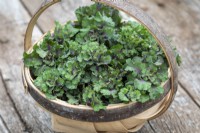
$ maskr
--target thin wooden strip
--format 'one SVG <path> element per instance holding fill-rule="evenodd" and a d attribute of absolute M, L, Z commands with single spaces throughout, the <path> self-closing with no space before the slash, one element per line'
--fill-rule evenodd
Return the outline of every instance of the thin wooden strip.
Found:
<path fill-rule="evenodd" d="M 137 126 L 133 128 L 128 130 L 128 132 L 133 133 L 133 132 L 137 132 L 143 127 L 145 123 L 140 123 L 142 124 L 138 124 Z"/>
<path fill-rule="evenodd" d="M 160 112 L 165 107 L 167 102 L 168 102 L 170 95 L 173 95 L 171 90 L 169 93 L 168 91 L 168 94 L 158 103 L 147 110 L 143 112 L 142 113 L 135 116 L 133 117 L 135 118 L 142 119 L 146 119 L 147 120 L 153 116 L 154 116 Z"/>
<path fill-rule="evenodd" d="M 117 121 L 113 122 L 108 122 L 94 123 L 95 127 L 97 130 L 97 131 L 101 131 L 116 132 L 121 132 L 125 133 L 129 131 L 123 126 L 123 125 L 120 121 Z"/>
<path fill-rule="evenodd" d="M 97 133 L 95 128 L 93 124 L 94 123 L 85 122 L 77 121 L 69 119 L 64 118 L 54 114 L 52 114 L 52 122 L 53 126 L 52 124 L 54 130 L 58 132 L 62 132 L 65 131 L 67 133 Z"/>
<path fill-rule="evenodd" d="M 129 119 L 124 119 L 120 121 L 126 128 L 127 130 L 131 129 L 135 131 L 136 130 L 135 127 L 142 125 L 153 115 L 154 115 L 160 112 L 165 105 L 165 102 L 168 100 L 169 96 L 171 93 L 169 92 L 167 96 L 161 101 L 160 102 L 149 109 L 135 116 L 128 118 Z"/>
<path fill-rule="evenodd" d="M 146 120 L 144 119 L 142 119 L 134 118 L 133 117 L 127 120 L 123 120 L 119 121 L 124 125 L 124 128 L 125 126 L 127 130 L 135 128 L 136 126 L 145 124 Z"/>

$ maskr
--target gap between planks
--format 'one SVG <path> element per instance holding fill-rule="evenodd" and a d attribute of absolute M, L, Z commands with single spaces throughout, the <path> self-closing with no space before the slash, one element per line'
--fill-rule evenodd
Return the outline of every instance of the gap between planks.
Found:
<path fill-rule="evenodd" d="M 31 130 L 31 129 L 26 122 L 22 117 L 17 108 L 16 109 L 16 105 L 13 99 L 10 94 L 9 95 L 8 88 L 6 82 L 7 81 L 3 78 L 3 74 L 0 68 L 0 80 L 2 80 L 3 85 L 5 89 L 7 95 L 10 101 L 11 102 L 14 109 L 16 113 L 19 118 L 20 122 L 22 123 L 24 127 L 24 131 L 28 132 L 26 131 L 30 132 Z M 3 122 L 5 122 L 4 120 Z M 5 124 L 6 126 L 6 123 Z"/>
<path fill-rule="evenodd" d="M 196 107 L 197 105 L 200 110 L 200 105 L 199 104 L 195 99 L 192 94 L 187 90 L 190 88 L 187 88 L 184 86 L 183 85 L 180 81 L 178 83 L 181 87 L 191 99 L 196 105 Z"/>
<path fill-rule="evenodd" d="M 2 127 L 3 125 L 5 129 L 8 133 L 11 133 L 6 123 L 0 114 L 0 123 L 2 122 Z M 0 125 L 1 125 L 1 124 L 0 124 Z"/>
<path fill-rule="evenodd" d="M 27 12 L 30 17 L 32 17 L 33 16 L 31 12 L 28 8 L 24 3 L 22 0 L 20 0 L 20 2 L 23 7 Z M 42 28 L 37 22 L 36 25 L 43 35 L 45 32 Z"/>
<path fill-rule="evenodd" d="M 147 122 L 154 133 L 156 133 L 155 129 L 154 128 L 151 124 L 149 120 L 148 122 Z"/>

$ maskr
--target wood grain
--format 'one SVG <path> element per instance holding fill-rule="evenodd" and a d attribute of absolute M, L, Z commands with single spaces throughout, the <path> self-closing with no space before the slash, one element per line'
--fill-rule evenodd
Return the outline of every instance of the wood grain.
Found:
<path fill-rule="evenodd" d="M 10 100 L 5 99 L 9 97 L 4 95 L 5 93 L 0 93 L 0 101 L 4 97 L 5 102 L 1 103 L 0 109 L 0 113 L 3 114 L 2 118 L 4 118 L 7 125 L 9 125 L 9 129 L 14 133 L 30 132 L 32 131 L 38 133 L 48 132 L 52 132 L 51 130 L 50 119 L 49 115 L 42 110 L 36 106 L 34 100 L 27 95 L 25 95 L 21 81 L 21 67 L 23 48 L 23 42 L 25 30 L 27 26 L 27 23 L 30 19 L 30 17 L 19 1 L 13 0 L 8 1 L 0 1 L 0 19 L 1 17 L 0 26 L 0 65 L 0 69 L 2 73 L 2 79 L 6 86 L 7 92 L 12 99 L 16 108 L 17 109 L 13 111 L 9 104 L 4 104 Z M 21 130 L 20 122 L 15 120 L 19 119 L 15 116 L 12 117 L 14 111 L 17 113 L 18 112 L 20 120 L 24 127 Z M 36 29 L 37 36 L 40 36 L 42 34 Z M 5 91 L 5 88 L 0 88 L 1 92 Z M 5 112 L 10 113 L 5 115 Z M 1 107 L 5 105 L 5 108 Z M 2 81 L 0 84 L 2 85 Z M 36 38 L 36 33 L 35 36 Z"/>
<path fill-rule="evenodd" d="M 162 0 L 141 0 L 139 1 L 132 1 L 143 9 L 155 19 L 162 28 L 171 37 L 173 45 L 176 45 L 183 58 L 183 63 L 180 69 L 179 76 L 179 82 L 184 88 L 179 87 L 175 100 L 169 110 L 162 116 L 146 124 L 138 133 L 161 133 L 165 132 L 184 133 L 198 133 L 200 128 L 199 120 L 200 121 L 199 115 L 200 87 L 199 81 L 200 81 L 200 38 L 200 1 L 196 0 L 170 0 L 166 1 Z M 35 105 L 33 100 L 29 95 L 25 95 L 20 77 L 21 77 L 21 63 L 23 47 L 23 36 L 27 23 L 30 19 L 30 13 L 36 11 L 39 6 L 33 6 L 41 2 L 40 0 L 23 0 L 28 8 L 23 7 L 19 1 L 15 0 L 11 0 L 9 1 L 0 1 L 0 68 L 2 71 L 3 79 L 6 83 L 8 88 L 8 92 L 13 100 L 20 115 L 26 126 L 26 131 L 29 132 L 31 131 L 37 133 L 54 133 L 51 129 L 50 116 Z M 60 10 L 65 13 L 67 8 L 70 12 L 70 4 L 68 4 L 68 0 L 64 0 L 64 2 L 56 8 L 52 7 L 52 13 L 48 16 L 44 14 L 42 18 L 46 23 L 39 21 L 40 27 L 44 31 L 49 30 L 56 17 L 62 19 L 61 15 L 58 16 L 56 10 Z M 0 118 L 0 132 L 9 132 Z M 37 28 L 34 39 L 37 40 L 41 36 L 41 32 Z M 47 27 L 47 26 L 51 20 L 52 24 Z M 78 5 L 77 4 L 70 1 L 74 5 Z M 51 9 L 45 13 L 47 14 Z M 0 110 L 2 110 L 1 106 Z"/>
<path fill-rule="evenodd" d="M 0 114 L 0 132 L 5 133 L 9 133 L 8 127 L 6 127 L 5 123 L 2 118 Z"/>
<path fill-rule="evenodd" d="M 15 109 L 15 106 L 12 100 L 9 95 L 6 91 L 7 91 L 7 89 L 5 85 L 3 80 L 2 79 L 1 70 L 0 73 L 0 95 L 1 93 L 0 98 L 0 107 L 3 109 L 0 109 L 0 115 L 1 119 L 5 122 L 7 127 L 10 132 L 19 132 L 23 131 L 24 127 L 23 123 L 21 122 L 19 117 Z"/>
<path fill-rule="evenodd" d="M 74 11 L 80 6 L 88 5 L 92 3 L 90 0 L 76 0 L 76 2 L 73 1 L 75 0 L 62 0 L 60 3 L 56 4 L 51 7 L 45 12 L 42 14 L 38 21 L 38 26 L 43 33 L 47 32 L 48 31 L 54 27 L 54 22 L 56 21 L 60 21 L 58 22 L 64 23 L 67 21 L 71 20 L 75 20 L 75 15 Z M 29 13 L 31 15 L 33 15 L 38 9 L 41 6 L 42 2 L 41 0 L 34 0 L 34 2 L 32 2 L 29 0 L 21 0 L 22 2 L 22 3 Z"/>

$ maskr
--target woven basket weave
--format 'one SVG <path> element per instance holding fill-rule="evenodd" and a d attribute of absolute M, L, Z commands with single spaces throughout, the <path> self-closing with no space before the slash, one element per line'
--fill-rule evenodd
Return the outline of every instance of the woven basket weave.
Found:
<path fill-rule="evenodd" d="M 75 133 L 96 133 L 101 131 L 116 132 L 135 132 L 139 130 L 144 124 L 148 120 L 156 118 L 164 113 L 169 107 L 172 101 L 177 90 L 177 74 L 178 74 L 176 61 L 175 56 L 173 50 L 170 45 L 165 36 L 154 21 L 147 15 L 145 13 L 129 2 L 125 0 L 118 0 L 114 1 L 110 0 L 98 0 L 98 2 L 111 6 L 126 13 L 138 21 L 146 27 L 155 38 L 165 54 L 169 65 L 169 71 L 170 75 L 169 79 L 163 84 L 165 91 L 163 95 L 158 99 L 147 102 L 142 104 L 142 103 L 116 104 L 107 106 L 106 110 L 98 112 L 94 112 L 92 108 L 87 106 L 81 105 L 72 105 L 58 99 L 54 100 L 48 100 L 45 96 L 33 83 L 29 68 L 23 66 L 23 81 L 25 88 L 31 95 L 41 107 L 48 111 L 52 114 L 52 121 L 53 129 L 58 132 Z M 35 14 L 30 21 L 26 32 L 24 46 L 24 50 L 30 52 L 32 51 L 32 46 L 36 44 L 31 43 L 33 29 L 39 16 L 49 7 L 54 4 L 62 0 L 53 0 L 50 2 L 44 2 L 42 6 Z"/>

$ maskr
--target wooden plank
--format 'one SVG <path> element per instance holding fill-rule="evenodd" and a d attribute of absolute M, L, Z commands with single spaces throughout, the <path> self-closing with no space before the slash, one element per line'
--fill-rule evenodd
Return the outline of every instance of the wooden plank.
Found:
<path fill-rule="evenodd" d="M 147 123 L 141 128 L 143 129 L 141 129 L 136 133 L 155 133 L 154 130 L 149 123 Z"/>
<path fill-rule="evenodd" d="M 46 133 L 53 132 L 51 129 L 51 123 L 49 114 L 48 114 L 41 109 L 36 106 L 34 100 L 30 97 L 24 93 L 21 76 L 21 71 L 23 47 L 23 41 L 25 30 L 27 26 L 27 22 L 31 19 L 30 18 L 27 12 L 23 7 L 19 1 L 13 0 L 8 1 L 0 1 L 0 17 L 2 21 L 0 21 L 0 35 L 1 33 L 0 40 L 0 69 L 2 73 L 3 79 L 5 82 L 8 94 L 9 94 L 13 101 L 19 116 L 24 126 L 23 130 L 19 131 L 19 133 L 24 131 L 25 132 Z M 41 36 L 41 32 L 36 28 L 35 37 Z M 6 111 L 9 113 L 9 108 L 2 108 L 2 105 L 0 109 L 2 113 Z M 13 128 L 9 123 L 9 128 L 13 130 L 19 123 L 15 122 Z M 13 118 L 10 118 L 10 121 L 13 122 Z M 4 88 L 0 88 L 1 92 Z M 10 113 L 8 117 L 12 116 Z M 17 132 L 17 128 L 16 131 L 13 132 Z M 20 130 L 20 125 L 19 128 Z"/>
<path fill-rule="evenodd" d="M 0 133 L 9 133 L 9 131 L 4 122 L 0 114 Z"/>
<path fill-rule="evenodd" d="M 0 108 L 1 106 L 0 113 L 1 119 L 4 120 L 5 123 L 8 128 L 9 131 L 12 132 L 22 132 L 24 128 L 24 126 L 22 122 L 21 122 L 19 117 L 15 109 L 13 101 L 11 100 L 9 95 L 8 95 L 6 91 L 7 87 L 6 89 L 4 82 L 2 81 L 1 70 L 0 73 Z"/>

